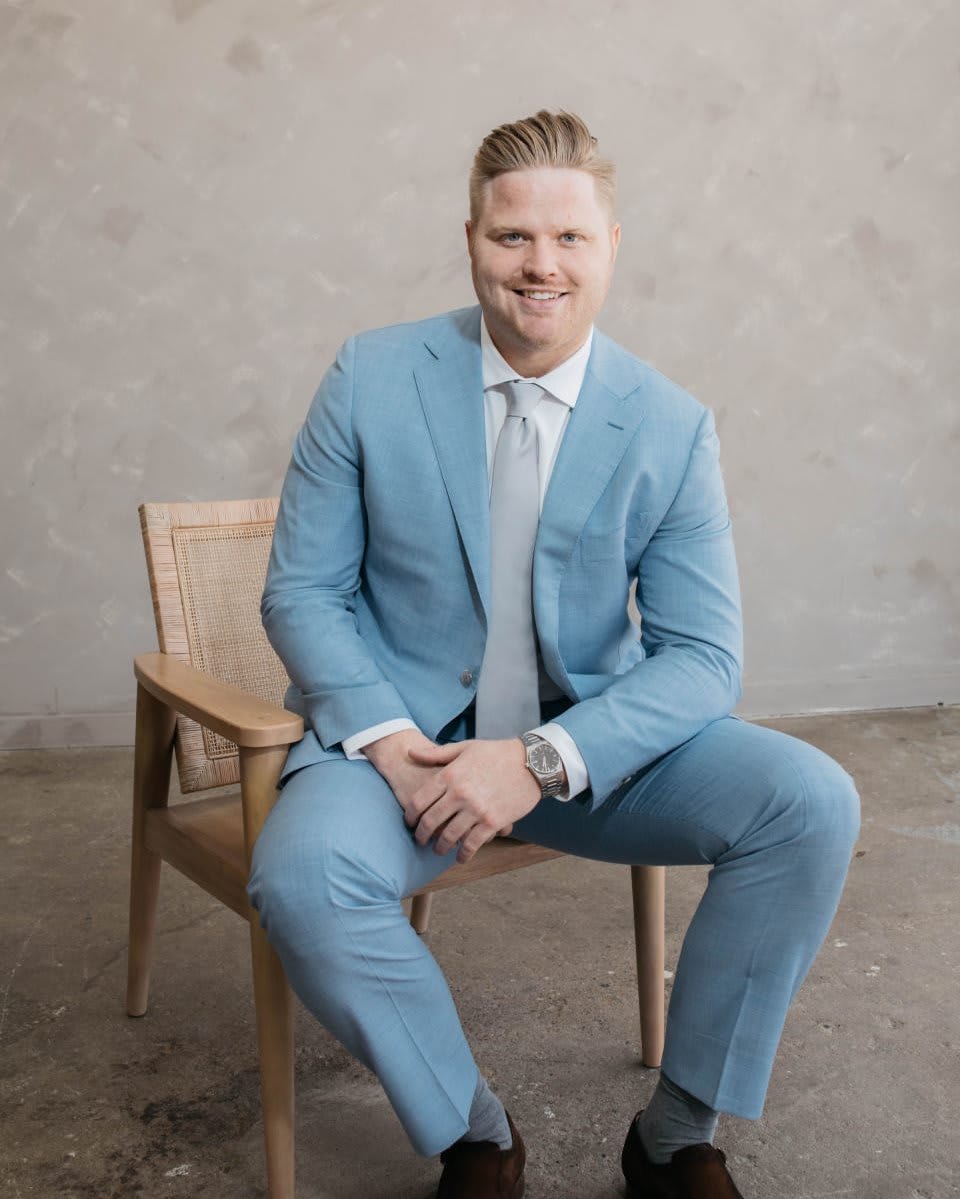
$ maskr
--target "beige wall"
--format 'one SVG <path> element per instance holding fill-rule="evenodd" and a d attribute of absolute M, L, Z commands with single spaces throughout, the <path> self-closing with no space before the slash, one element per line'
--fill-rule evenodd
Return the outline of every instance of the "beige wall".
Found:
<path fill-rule="evenodd" d="M 132 653 L 155 645 L 135 512 L 140 500 L 250 496 L 278 491 L 294 431 L 337 344 L 352 331 L 460 305 L 472 299 L 464 257 L 465 177 L 473 148 L 489 127 L 547 104 L 580 110 L 620 164 L 624 245 L 603 327 L 714 408 L 719 419 L 743 576 L 748 638 L 746 711 L 767 713 L 960 701 L 958 526 L 958 181 L 960 8 L 942 0 L 815 0 L 542 3 L 387 2 L 16 0 L 0 8 L 0 482 L 4 496 L 0 582 L 0 745 L 115 743 L 131 739 Z"/>

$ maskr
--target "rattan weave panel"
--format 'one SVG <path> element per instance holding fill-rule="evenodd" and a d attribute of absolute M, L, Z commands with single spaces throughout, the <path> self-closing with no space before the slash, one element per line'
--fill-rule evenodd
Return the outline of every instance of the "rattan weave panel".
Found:
<path fill-rule="evenodd" d="M 263 589 L 273 530 L 272 522 L 246 525 L 174 528 L 172 534 L 191 662 L 197 668 L 282 708 L 287 682 L 285 670 L 267 640 L 259 616 L 259 599 Z M 202 731 L 205 754 L 210 760 L 235 755 L 236 746 L 206 728 Z"/>

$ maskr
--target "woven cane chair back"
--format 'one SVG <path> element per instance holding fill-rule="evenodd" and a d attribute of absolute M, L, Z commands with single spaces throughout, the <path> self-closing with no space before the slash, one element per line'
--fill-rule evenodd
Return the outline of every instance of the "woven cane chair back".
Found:
<path fill-rule="evenodd" d="M 160 650 L 281 708 L 288 677 L 263 632 L 259 609 L 279 500 L 275 499 L 198 503 L 143 504 L 139 511 Z M 239 763 L 236 745 L 184 716 L 177 717 L 176 754 L 181 792 L 187 793 L 239 782 Z"/>

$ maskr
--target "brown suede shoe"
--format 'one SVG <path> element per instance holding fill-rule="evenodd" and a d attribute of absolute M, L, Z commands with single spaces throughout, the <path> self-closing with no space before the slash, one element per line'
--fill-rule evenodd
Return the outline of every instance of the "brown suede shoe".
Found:
<path fill-rule="evenodd" d="M 510 1150 L 502 1150 L 493 1142 L 472 1142 L 460 1140 L 441 1154 L 441 1160 L 444 1166 L 437 1193 L 437 1199 L 522 1199 L 524 1188 L 525 1146 L 508 1113 L 507 1120 L 513 1140 Z"/>
<path fill-rule="evenodd" d="M 723 1152 L 706 1143 L 686 1147 L 674 1153 L 669 1164 L 657 1165 L 650 1161 L 644 1149 L 634 1120 L 630 1126 L 623 1149 L 621 1160 L 622 1169 L 628 1184 L 628 1192 L 636 1199 L 743 1199 L 726 1168 L 726 1159 Z"/>

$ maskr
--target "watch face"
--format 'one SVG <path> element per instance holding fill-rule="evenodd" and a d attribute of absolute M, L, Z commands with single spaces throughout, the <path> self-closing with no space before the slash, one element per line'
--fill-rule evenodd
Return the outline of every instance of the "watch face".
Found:
<path fill-rule="evenodd" d="M 555 748 L 547 743 L 541 741 L 528 749 L 528 762 L 530 766 L 536 773 L 545 775 L 554 773 L 560 770 L 563 765 L 559 754 Z"/>

